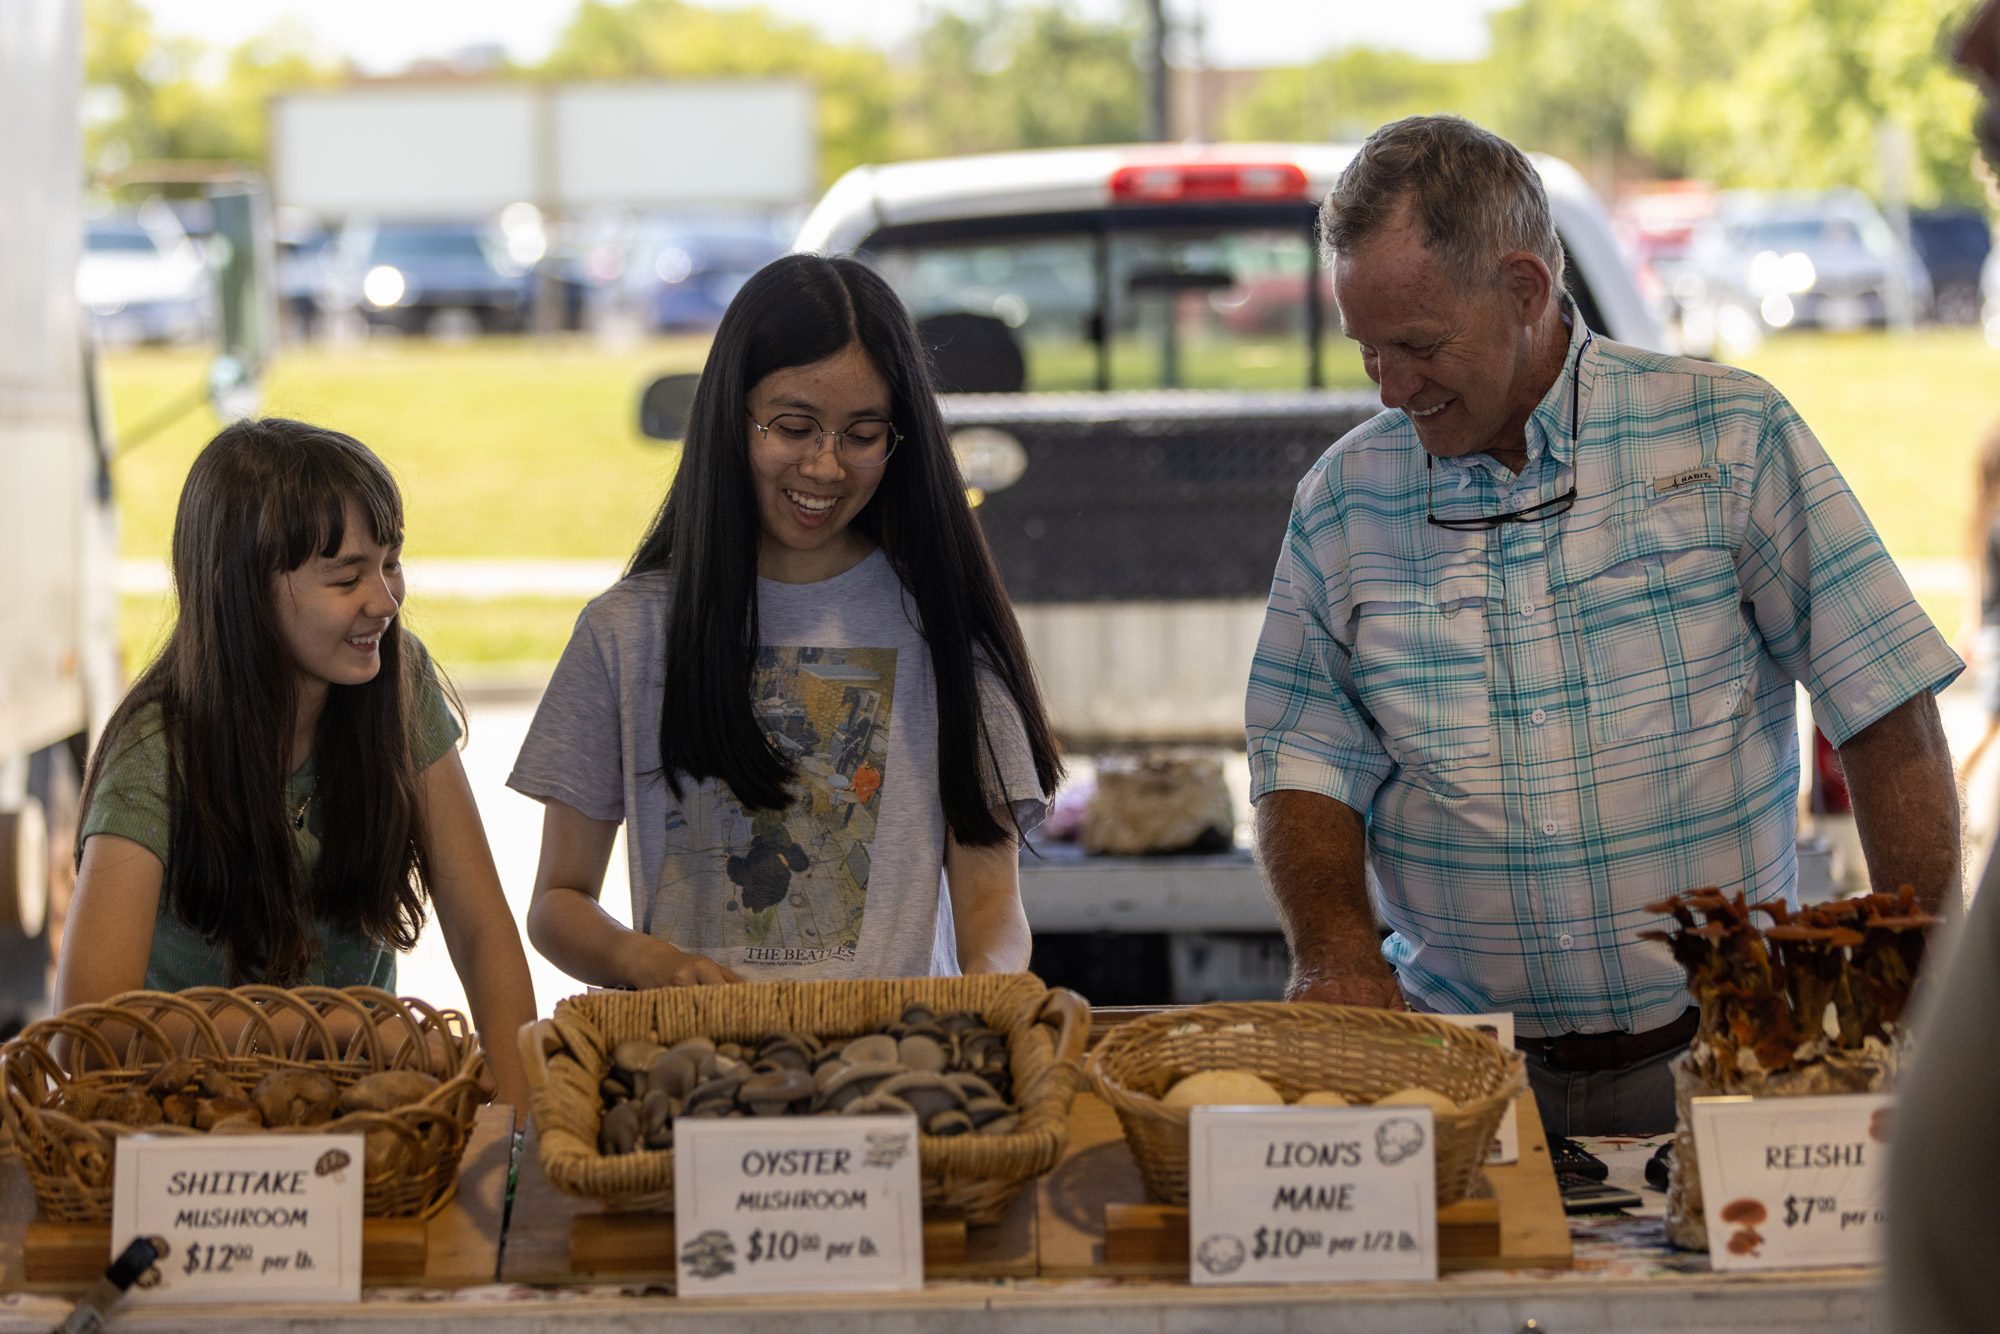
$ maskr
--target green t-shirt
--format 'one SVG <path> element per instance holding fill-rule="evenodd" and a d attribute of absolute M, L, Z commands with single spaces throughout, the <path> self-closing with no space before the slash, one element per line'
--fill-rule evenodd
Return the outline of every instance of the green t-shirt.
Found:
<path fill-rule="evenodd" d="M 146 848 L 168 867 L 173 823 L 169 810 L 166 748 L 160 707 L 154 703 L 136 712 L 118 749 L 108 760 L 80 832 L 82 840 L 99 833 L 118 835 Z M 178 991 L 192 986 L 228 984 L 226 951 L 220 943 L 212 943 L 172 912 L 162 894 L 143 986 L 150 990 Z M 397 963 L 393 953 L 362 933 L 315 920 L 311 929 L 313 950 L 303 984 L 340 987 L 364 984 L 394 991 Z M 461 734 L 419 643 L 405 639 L 422 664 L 415 717 L 412 722 L 412 750 L 419 771 L 444 756 Z M 286 780 L 287 809 L 306 812 L 295 836 L 304 876 L 308 882 L 321 852 L 321 811 L 315 800 L 316 760 L 312 756 Z"/>

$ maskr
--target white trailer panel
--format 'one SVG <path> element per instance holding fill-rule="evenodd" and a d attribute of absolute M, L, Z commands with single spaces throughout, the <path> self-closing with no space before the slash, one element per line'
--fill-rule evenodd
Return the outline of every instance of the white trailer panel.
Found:
<path fill-rule="evenodd" d="M 274 99 L 271 110 L 273 187 L 276 200 L 330 217 L 472 215 L 490 213 L 517 201 L 537 201 L 536 131 L 540 90 L 523 87 L 340 90 L 294 94 Z"/>
<path fill-rule="evenodd" d="M 564 209 L 610 205 L 647 206 L 708 203 L 784 206 L 807 200 L 818 188 L 812 91 L 805 85 L 786 81 L 576 85 L 560 88 L 555 103 L 556 195 Z"/>
<path fill-rule="evenodd" d="M 271 168 L 275 200 L 332 218 L 480 216 L 523 201 L 563 212 L 604 206 L 651 207 L 704 203 L 780 206 L 803 202 L 817 187 L 813 96 L 801 82 L 755 81 L 340 89 L 292 94 L 273 99 Z"/>

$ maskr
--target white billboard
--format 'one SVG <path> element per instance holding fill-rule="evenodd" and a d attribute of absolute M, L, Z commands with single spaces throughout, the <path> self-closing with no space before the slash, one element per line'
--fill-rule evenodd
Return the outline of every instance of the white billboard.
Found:
<path fill-rule="evenodd" d="M 782 206 L 805 201 L 817 188 L 812 94 L 805 85 L 786 81 L 407 87 L 363 87 L 282 95 L 271 102 L 271 166 L 275 201 L 327 216 L 414 217 L 489 213 L 521 200 L 559 211 L 600 206 L 652 207 L 708 203 Z"/>
<path fill-rule="evenodd" d="M 803 83 L 743 82 L 570 85 L 560 89 L 554 105 L 557 195 L 562 207 L 626 204 L 639 206 L 702 202 L 783 206 L 808 200 L 818 192 L 813 95 Z"/>

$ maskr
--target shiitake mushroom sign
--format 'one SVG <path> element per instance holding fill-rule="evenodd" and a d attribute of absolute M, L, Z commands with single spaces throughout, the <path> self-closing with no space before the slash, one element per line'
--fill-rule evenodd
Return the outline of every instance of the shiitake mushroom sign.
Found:
<path fill-rule="evenodd" d="M 110 1250 L 113 1259 L 138 1235 L 155 1238 L 158 1257 L 127 1298 L 133 1301 L 358 1301 L 360 1296 L 365 1142 L 362 1134 L 286 1135 L 162 1137 L 126 1134 L 117 1140 Z"/>

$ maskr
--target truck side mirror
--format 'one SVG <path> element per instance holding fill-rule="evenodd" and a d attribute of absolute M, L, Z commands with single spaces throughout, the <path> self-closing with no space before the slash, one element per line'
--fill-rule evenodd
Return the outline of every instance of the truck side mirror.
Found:
<path fill-rule="evenodd" d="M 652 381 L 643 392 L 639 412 L 639 426 L 642 434 L 649 438 L 662 440 L 680 440 L 684 438 L 690 421 L 699 376 L 690 372 L 659 377 Z"/>

